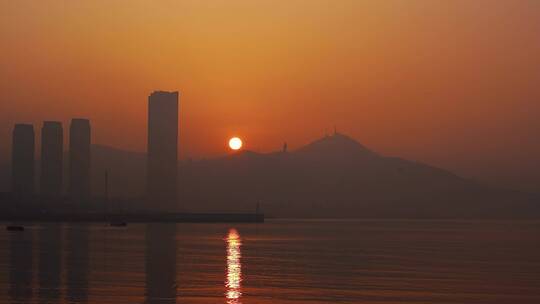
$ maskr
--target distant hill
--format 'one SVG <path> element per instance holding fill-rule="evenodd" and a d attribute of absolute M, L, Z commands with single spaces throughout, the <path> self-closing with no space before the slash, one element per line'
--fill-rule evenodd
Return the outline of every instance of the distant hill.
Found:
<path fill-rule="evenodd" d="M 295 151 L 289 152 L 257 153 L 250 151 L 243 151 L 220 158 L 180 163 L 179 169 L 179 196 L 181 201 L 179 205 L 182 210 L 215 212 L 254 211 L 258 202 L 267 215 L 283 217 L 363 217 L 436 218 L 503 217 L 540 217 L 540 206 L 537 196 L 511 191 L 488 187 L 455 175 L 450 172 L 423 164 L 393 157 L 385 157 L 370 150 L 348 136 L 336 134 L 319 139 Z M 145 191 L 146 154 L 130 152 L 103 146 L 92 146 L 92 189 L 95 194 L 103 194 L 105 170 L 109 171 L 110 193 L 115 196 L 140 197 Z M 5 175 L 1 167 L 0 178 Z"/>
<path fill-rule="evenodd" d="M 262 203 L 262 208 L 270 215 L 295 217 L 442 217 L 478 217 L 523 216 L 540 211 L 531 196 L 516 192 L 490 188 L 459 177 L 447 171 L 426 165 L 397 158 L 381 156 L 341 133 L 318 140 L 294 152 L 262 154 L 246 151 L 224 158 L 195 162 L 185 166 L 182 171 L 182 193 L 185 201 L 202 210 L 212 210 L 226 207 L 241 210 L 253 209 L 257 201 Z"/>

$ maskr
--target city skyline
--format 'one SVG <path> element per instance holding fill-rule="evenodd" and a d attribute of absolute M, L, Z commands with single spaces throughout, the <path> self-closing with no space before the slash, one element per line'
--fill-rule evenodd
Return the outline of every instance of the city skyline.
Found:
<path fill-rule="evenodd" d="M 63 131 L 63 126 L 61 122 L 47 120 L 42 122 L 41 134 L 36 137 L 40 143 L 40 157 L 36 157 L 36 138 L 33 125 L 20 123 L 14 124 L 12 136 L 12 153 L 10 190 L 13 197 L 27 203 L 38 197 L 42 199 L 51 199 L 58 204 L 64 196 L 77 201 L 89 201 L 97 195 L 92 190 L 92 134 L 91 120 L 84 118 L 72 118 L 69 127 L 69 139 L 67 152 L 63 149 L 64 140 Z M 179 92 L 153 91 L 148 97 L 148 138 L 146 168 L 146 190 L 145 194 L 148 210 L 168 211 L 177 209 L 178 204 L 177 195 L 178 157 L 178 134 Z M 64 156 L 67 153 L 67 190 L 64 194 Z M 105 167 L 105 187 L 108 187 L 108 171 Z M 40 169 L 36 171 L 36 164 L 40 165 Z M 107 190 L 102 194 L 107 197 Z M 39 196 L 33 197 L 36 192 Z"/>
<path fill-rule="evenodd" d="M 33 124 L 18 123 L 13 126 L 12 137 L 12 158 L 10 166 L 11 170 L 10 192 L 14 194 L 15 198 L 24 199 L 32 198 L 35 193 L 45 198 L 59 199 L 65 195 L 81 199 L 90 198 L 91 194 L 90 178 L 91 172 L 91 128 L 89 119 L 73 118 L 70 125 L 68 149 L 64 151 L 63 123 L 56 121 L 43 121 L 40 136 L 36 136 Z M 40 142 L 40 153 L 36 154 L 36 142 Z M 64 165 L 64 154 L 68 154 L 68 162 Z M 64 171 L 68 172 L 66 181 L 64 179 Z M 68 189 L 64 192 L 64 180 Z M 38 171 L 36 164 L 40 165 Z"/>
<path fill-rule="evenodd" d="M 498 187 L 528 192 L 538 192 L 534 182 L 534 180 L 532 185 L 522 185 L 514 183 L 507 184 L 500 181 L 473 175 L 468 175 L 458 170 L 453 172 L 467 179 L 476 180 L 481 183 Z M 186 156 L 182 157 L 178 156 L 178 160 L 185 161 L 211 159 L 220 157 L 228 154 L 230 149 L 228 141 L 231 138 L 224 138 L 221 143 L 223 151 L 219 154 L 209 157 L 192 157 Z M 249 151 L 253 151 L 259 153 L 270 153 L 283 150 L 284 142 L 289 148 L 289 142 L 283 140 L 281 143 L 277 142 L 276 146 L 272 147 L 268 150 L 262 151 L 252 144 L 242 148 Z M 41 164 L 38 162 L 43 154 L 42 140 L 36 140 L 34 144 L 35 165 Z M 91 146 L 98 146 L 109 147 L 122 150 L 121 148 L 114 144 L 106 143 L 96 143 L 94 132 L 91 132 L 90 136 L 91 140 Z M 63 154 L 69 154 L 69 138 L 67 136 L 63 138 L 62 146 L 67 147 L 66 149 L 63 149 Z M 334 124 L 333 128 L 324 129 L 324 132 L 320 133 L 319 136 L 327 136 L 336 132 L 336 127 Z M 42 193 L 40 178 L 34 187 L 36 193 Z M 177 145 L 178 150 L 186 145 L 181 143 L 181 136 L 177 134 L 178 138 Z M 47 121 L 46 119 L 36 124 L 43 123 L 55 123 L 63 125 L 63 122 L 55 121 Z M 299 147 L 298 143 L 293 142 L 291 146 L 296 147 L 293 151 L 308 143 L 303 143 Z M 13 126 L 20 125 L 35 126 L 32 124 L 18 122 Z M 146 153 L 146 151 L 127 150 L 126 148 L 125 152 Z M 179 118 L 178 129 L 178 133 L 182 129 L 180 123 L 181 118 Z M 60 178 L 66 178 L 68 187 L 69 187 L 69 175 Z M 7 189 L 4 185 L 4 191 L 11 191 L 11 185 Z M 35 170 L 34 175 L 41 174 L 40 171 Z M 35 134 L 36 138 L 43 135 L 41 134 Z M 232 135 L 239 134 L 237 133 L 229 133 Z M 247 141 L 249 144 L 250 140 L 248 137 Z M 403 155 L 392 155 L 401 157 Z M 157 92 L 167 92 L 165 91 L 154 91 Z M 178 115 L 182 114 L 178 111 Z M 66 168 L 70 168 L 68 164 Z M 433 165 L 431 163 L 426 164 Z M 8 161 L 12 162 L 13 160 Z"/>

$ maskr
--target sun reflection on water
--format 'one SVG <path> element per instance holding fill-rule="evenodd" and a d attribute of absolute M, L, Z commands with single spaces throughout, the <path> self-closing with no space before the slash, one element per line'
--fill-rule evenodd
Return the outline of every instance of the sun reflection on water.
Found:
<path fill-rule="evenodd" d="M 241 268 L 241 239 L 236 229 L 230 229 L 226 240 L 227 242 L 227 275 L 225 284 L 226 288 L 226 294 L 225 294 L 228 304 L 241 304 L 240 299 L 242 295 L 241 288 L 242 277 Z"/>

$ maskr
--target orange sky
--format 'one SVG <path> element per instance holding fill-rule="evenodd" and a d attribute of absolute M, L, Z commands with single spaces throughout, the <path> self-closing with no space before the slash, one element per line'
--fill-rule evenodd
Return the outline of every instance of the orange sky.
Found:
<path fill-rule="evenodd" d="M 535 0 L 455 0 L 449 1 L 403 0 L 214 0 L 166 0 L 18 1 L 0 0 L 0 160 L 9 160 L 12 125 L 16 122 L 33 122 L 39 129 L 42 119 L 67 121 L 72 117 L 89 117 L 92 121 L 94 142 L 144 152 L 146 144 L 146 101 L 151 90 L 179 90 L 181 94 L 181 157 L 208 157 L 225 153 L 228 136 L 239 135 L 245 139 L 247 148 L 262 151 L 279 149 L 285 139 L 293 149 L 323 135 L 334 126 L 379 152 L 424 162 L 451 170 L 465 176 L 525 189 L 540 190 L 540 2 Z"/>

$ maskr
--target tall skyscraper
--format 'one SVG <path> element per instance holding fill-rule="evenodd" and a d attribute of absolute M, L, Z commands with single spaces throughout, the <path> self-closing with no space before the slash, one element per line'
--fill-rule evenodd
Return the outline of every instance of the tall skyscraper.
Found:
<path fill-rule="evenodd" d="M 63 133 L 62 124 L 59 122 L 49 121 L 45 121 L 42 128 L 41 139 L 41 162 L 40 185 L 40 190 L 42 195 L 53 196 L 60 196 L 62 193 L 63 158 Z"/>
<path fill-rule="evenodd" d="M 178 144 L 178 100 L 179 96 L 178 92 L 168 92 L 158 91 L 152 93 L 148 99 L 148 154 L 147 183 L 148 207 L 155 210 L 168 211 L 172 211 L 176 210 L 177 196 Z"/>
<path fill-rule="evenodd" d="M 34 191 L 34 160 L 35 138 L 33 125 L 27 124 L 16 124 L 13 131 L 12 146 L 12 191 L 15 197 L 25 197 L 33 195 Z"/>
<path fill-rule="evenodd" d="M 69 164 L 70 164 L 69 171 L 70 175 L 69 192 L 72 197 L 85 198 L 90 196 L 90 156 L 91 134 L 91 129 L 89 120 L 85 119 L 72 119 L 70 127 L 70 141 L 69 145 L 70 149 L 69 153 L 70 157 Z"/>

